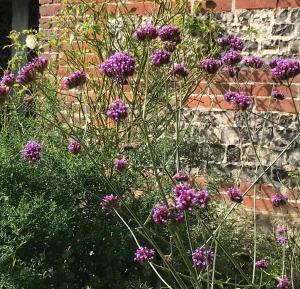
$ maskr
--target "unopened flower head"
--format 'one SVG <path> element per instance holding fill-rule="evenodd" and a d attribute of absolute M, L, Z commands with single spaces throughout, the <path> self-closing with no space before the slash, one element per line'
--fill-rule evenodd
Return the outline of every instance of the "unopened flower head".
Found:
<path fill-rule="evenodd" d="M 109 212 L 113 211 L 113 209 L 117 208 L 119 204 L 119 200 L 118 197 L 112 194 L 108 194 L 110 195 L 105 195 L 102 199 L 100 203 L 100 205 L 103 211 L 105 211 Z"/>
<path fill-rule="evenodd" d="M 300 63 L 297 61 L 293 59 L 280 59 L 276 61 L 271 65 L 274 65 L 274 69 L 273 67 L 271 71 L 272 73 L 272 77 L 277 80 L 284 81 L 282 80 L 287 80 L 294 77 L 300 73 Z"/>
<path fill-rule="evenodd" d="M 68 150 L 70 154 L 78 154 L 80 152 L 81 148 L 80 142 L 79 142 L 75 140 L 74 140 L 70 142 L 68 146 Z"/>
<path fill-rule="evenodd" d="M 210 74 L 213 74 L 217 72 L 222 65 L 222 63 L 219 59 L 209 58 L 208 59 L 204 59 L 201 63 L 201 66 L 203 70 Z"/>
<path fill-rule="evenodd" d="M 262 67 L 264 63 L 261 57 L 257 56 L 246 56 L 242 61 L 242 63 L 246 66 L 257 69 Z"/>
<path fill-rule="evenodd" d="M 268 268 L 269 264 L 268 260 L 264 259 L 262 259 L 257 261 L 256 260 L 255 267 L 258 269 L 264 269 Z"/>
<path fill-rule="evenodd" d="M 277 100 L 281 100 L 285 99 L 285 95 L 280 91 L 276 90 L 274 90 L 272 94 L 272 97 Z"/>
<path fill-rule="evenodd" d="M 188 76 L 189 73 L 188 68 L 187 70 L 183 64 L 174 64 L 174 65 L 171 70 L 171 74 L 172 76 L 176 76 L 184 78 Z"/>
<path fill-rule="evenodd" d="M 10 73 L 12 74 L 4 74 L 4 75 L 1 80 L 0 82 L 0 86 L 4 86 L 11 87 L 13 86 L 15 82 L 15 78 L 14 74 Z"/>
<path fill-rule="evenodd" d="M 279 207 L 286 204 L 287 201 L 286 197 L 285 197 L 279 193 L 274 194 L 271 198 L 271 201 L 274 207 Z"/>
<path fill-rule="evenodd" d="M 128 109 L 124 104 L 124 103 L 121 99 L 117 99 L 111 104 L 107 112 L 107 116 L 117 122 L 118 122 L 123 119 L 125 119 L 128 115 Z"/>
<path fill-rule="evenodd" d="M 125 170 L 128 166 L 128 161 L 126 159 L 122 158 L 123 159 L 116 159 L 114 162 L 114 166 L 116 170 L 121 171 Z"/>
<path fill-rule="evenodd" d="M 180 40 L 180 35 L 181 31 L 180 31 L 179 27 L 169 24 L 167 25 L 165 25 L 159 29 L 159 37 L 160 37 L 162 41 L 166 41 L 177 42 L 179 38 Z"/>
<path fill-rule="evenodd" d="M 277 285 L 277 288 L 284 289 L 289 289 L 291 287 L 291 283 L 288 277 L 286 276 L 285 276 L 281 279 L 280 279 Z"/>
<path fill-rule="evenodd" d="M 133 55 L 129 53 L 125 52 L 117 52 L 111 56 L 105 61 L 100 66 L 102 71 L 106 76 L 111 78 L 120 84 L 126 84 L 127 82 L 127 78 L 131 76 L 135 73 L 135 59 Z"/>
<path fill-rule="evenodd" d="M 232 201 L 239 203 L 241 203 L 243 200 L 243 196 L 242 194 L 237 187 L 232 187 L 227 190 L 227 194 L 231 200 Z"/>
<path fill-rule="evenodd" d="M 142 247 L 138 248 L 134 255 L 134 260 L 140 263 L 146 263 L 152 261 L 154 259 L 155 251 L 146 247 Z"/>
<path fill-rule="evenodd" d="M 158 37 L 158 32 L 157 28 L 153 25 L 152 24 L 148 24 L 139 28 L 134 32 L 134 36 L 137 40 L 142 41 L 149 41 L 154 39 Z"/>
<path fill-rule="evenodd" d="M 35 141 L 31 140 L 32 141 L 28 141 L 23 149 L 22 153 L 24 158 L 29 162 L 34 162 L 40 160 L 42 147 L 40 144 Z"/>
<path fill-rule="evenodd" d="M 83 71 L 75 71 L 68 76 L 63 78 L 62 83 L 63 87 L 66 89 L 72 89 L 82 85 L 86 82 L 87 77 L 85 72 Z"/>
<path fill-rule="evenodd" d="M 187 182 L 189 179 L 189 175 L 187 171 L 182 170 L 178 172 L 173 176 L 173 179 L 178 182 Z"/>
<path fill-rule="evenodd" d="M 170 61 L 171 54 L 167 51 L 158 49 L 154 51 L 151 56 L 151 64 L 154 66 L 159 67 L 168 64 Z"/>
<path fill-rule="evenodd" d="M 214 258 L 214 252 L 208 249 L 198 247 L 195 250 L 192 254 L 192 260 L 195 266 L 203 270 L 208 268 L 212 263 Z"/>
<path fill-rule="evenodd" d="M 223 54 L 222 59 L 223 64 L 228 65 L 234 65 L 239 63 L 242 59 L 242 57 L 239 52 L 238 52 L 234 50 L 229 50 L 229 51 Z"/>

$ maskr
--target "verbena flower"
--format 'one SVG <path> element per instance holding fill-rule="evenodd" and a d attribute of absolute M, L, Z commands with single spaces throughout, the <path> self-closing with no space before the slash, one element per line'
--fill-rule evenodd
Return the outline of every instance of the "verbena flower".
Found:
<path fill-rule="evenodd" d="M 167 25 L 165 25 L 159 29 L 159 36 L 162 41 L 165 41 L 178 42 L 180 38 L 180 34 L 181 32 L 179 28 L 179 27 L 169 24 Z"/>
<path fill-rule="evenodd" d="M 272 77 L 277 80 L 284 81 L 282 80 L 287 80 L 294 77 L 300 73 L 300 64 L 298 61 L 291 59 L 279 59 L 276 61 L 274 61 L 272 65 L 274 65 L 274 66 L 271 71 L 272 73 Z"/>
<path fill-rule="evenodd" d="M 222 37 L 217 40 L 218 44 L 223 47 L 230 47 L 231 49 L 240 51 L 243 50 L 244 46 L 244 43 L 242 39 L 238 37 L 232 35 L 227 37 Z"/>
<path fill-rule="evenodd" d="M 239 109 L 244 110 L 251 107 L 253 103 L 253 101 L 250 95 L 249 96 L 246 92 L 242 92 L 236 93 L 238 92 L 228 92 L 224 94 L 224 99 L 229 102 L 234 104 L 238 110 Z"/>
<path fill-rule="evenodd" d="M 195 266 L 203 270 L 208 268 L 212 263 L 214 258 L 214 254 L 213 251 L 203 248 L 198 247 L 195 250 L 192 254 L 192 260 Z"/>
<path fill-rule="evenodd" d="M 223 54 L 222 59 L 223 64 L 230 65 L 238 64 L 242 59 L 242 57 L 239 52 L 238 52 L 234 50 L 229 50 L 229 51 Z"/>
<path fill-rule="evenodd" d="M 154 51 L 151 56 L 151 64 L 154 66 L 159 67 L 169 63 L 170 61 L 171 54 L 169 52 L 162 50 L 158 50 L 158 49 Z"/>
<path fill-rule="evenodd" d="M 261 57 L 257 56 L 246 56 L 242 61 L 242 63 L 246 66 L 257 69 L 262 67 L 264 63 Z"/>
<path fill-rule="evenodd" d="M 119 200 L 118 197 L 112 194 L 108 194 L 110 195 L 105 195 L 102 199 L 100 203 L 100 205 L 103 211 L 105 211 L 109 212 L 113 211 L 113 209 L 117 208 L 119 204 Z"/>
<path fill-rule="evenodd" d="M 40 160 L 42 147 L 40 144 L 35 141 L 31 140 L 32 141 L 28 141 L 23 149 L 22 154 L 26 161 L 33 162 Z"/>
<path fill-rule="evenodd" d="M 237 67 L 236 67 L 229 65 L 230 66 L 225 66 L 223 70 L 223 71 L 231 77 L 237 77 L 239 72 L 239 68 Z"/>
<path fill-rule="evenodd" d="M 286 197 L 283 196 L 279 193 L 274 194 L 271 198 L 271 201 L 273 205 L 273 206 L 278 207 L 279 207 L 286 204 L 287 200 L 286 201 Z"/>
<path fill-rule="evenodd" d="M 111 104 L 107 112 L 107 116 L 117 122 L 118 122 L 123 119 L 125 119 L 128 115 L 128 109 L 124 104 L 124 103 L 121 99 L 117 99 Z"/>
<path fill-rule="evenodd" d="M 163 203 L 160 203 L 156 205 L 153 210 L 153 219 L 155 223 L 162 225 L 166 225 L 168 221 L 170 218 L 170 212 L 168 207 Z"/>
<path fill-rule="evenodd" d="M 277 66 L 277 62 L 282 60 L 285 58 L 280 57 L 275 59 L 274 59 L 269 62 L 270 69 L 271 68 L 275 68 Z"/>
<path fill-rule="evenodd" d="M 285 95 L 281 92 L 277 90 L 274 90 L 272 94 L 272 97 L 278 100 L 282 100 L 285 99 Z"/>
<path fill-rule="evenodd" d="M 281 279 L 280 279 L 277 285 L 277 288 L 285 289 L 289 289 L 291 285 L 291 283 L 288 277 L 286 276 L 285 276 Z"/>
<path fill-rule="evenodd" d="M 126 169 L 128 165 L 128 161 L 127 160 L 123 158 L 124 159 L 116 159 L 114 162 L 114 166 L 116 170 L 121 171 L 125 170 Z"/>
<path fill-rule="evenodd" d="M 283 246 L 285 244 L 286 240 L 286 238 L 282 236 L 280 236 L 276 238 L 276 241 L 278 245 Z"/>
<path fill-rule="evenodd" d="M 146 263 L 152 261 L 154 259 L 155 251 L 146 247 L 140 246 L 142 247 L 138 248 L 134 255 L 134 260 L 140 263 Z"/>
<path fill-rule="evenodd" d="M 189 176 L 188 172 L 187 172 L 183 170 L 182 170 L 178 172 L 173 176 L 173 179 L 178 182 L 187 182 L 189 180 Z"/>
<path fill-rule="evenodd" d="M 262 260 L 258 260 L 255 264 L 255 267 L 258 269 L 264 269 L 268 268 L 269 264 L 268 260 L 264 259 L 260 259 Z"/>
<path fill-rule="evenodd" d="M 283 234 L 287 231 L 286 227 L 278 226 L 276 229 L 276 233 L 279 234 Z"/>
<path fill-rule="evenodd" d="M 185 219 L 185 216 L 183 212 L 179 211 L 177 213 L 176 211 L 173 215 L 173 218 L 176 223 L 183 223 Z"/>
<path fill-rule="evenodd" d="M 250 107 L 253 103 L 253 101 L 251 97 L 248 93 L 244 92 L 240 92 L 236 98 L 234 102 L 237 107 L 242 110 L 244 110 Z"/>
<path fill-rule="evenodd" d="M 232 201 L 239 203 L 241 203 L 243 200 L 243 196 L 242 194 L 237 187 L 232 187 L 227 190 L 227 194 L 231 200 Z"/>
<path fill-rule="evenodd" d="M 106 76 L 111 78 L 115 81 L 120 84 L 127 84 L 127 78 L 131 76 L 135 73 L 135 59 L 133 55 L 129 53 L 125 52 L 117 52 L 111 56 L 105 61 L 102 63 L 100 67 L 102 71 Z"/>
<path fill-rule="evenodd" d="M 78 141 L 74 140 L 70 142 L 68 146 L 68 149 L 69 153 L 73 154 L 77 154 L 79 153 L 81 149 L 81 145 Z"/>
<path fill-rule="evenodd" d="M 142 41 L 149 41 L 154 39 L 158 37 L 158 32 L 157 28 L 153 25 L 152 24 L 148 24 L 139 28 L 134 32 L 134 36 L 137 40 Z"/>
<path fill-rule="evenodd" d="M 206 59 L 205 59 L 201 62 L 201 66 L 203 70 L 210 74 L 212 74 L 216 73 L 221 66 L 222 66 L 222 62 L 218 59 L 210 58 Z"/>
<path fill-rule="evenodd" d="M 1 80 L 0 82 L 0 86 L 4 86 L 11 87 L 13 86 L 15 82 L 15 78 L 14 74 L 10 73 L 12 74 L 4 74 L 4 75 Z"/>
<path fill-rule="evenodd" d="M 209 192 L 206 190 L 200 190 L 202 191 L 197 191 L 195 195 L 194 204 L 199 205 L 200 208 L 205 208 L 209 201 Z"/>
<path fill-rule="evenodd" d="M 173 194 L 174 192 L 175 197 L 181 196 L 180 195 L 183 191 L 191 189 L 190 188 L 190 186 L 185 184 L 177 184 L 172 190 Z"/>
<path fill-rule="evenodd" d="M 31 62 L 32 63 L 34 67 L 36 72 L 43 73 L 46 68 L 48 64 L 48 59 L 43 57 L 36 57 L 38 58 L 34 58 Z"/>
<path fill-rule="evenodd" d="M 64 77 L 62 81 L 63 87 L 66 89 L 72 89 L 82 85 L 86 82 L 87 77 L 85 72 L 81 70 L 82 71 L 76 71 L 72 73 L 68 76 Z"/>
<path fill-rule="evenodd" d="M 182 77 L 184 78 L 188 76 L 189 72 L 185 67 L 183 64 L 174 64 L 174 65 L 171 70 L 171 75 L 174 76 Z"/>

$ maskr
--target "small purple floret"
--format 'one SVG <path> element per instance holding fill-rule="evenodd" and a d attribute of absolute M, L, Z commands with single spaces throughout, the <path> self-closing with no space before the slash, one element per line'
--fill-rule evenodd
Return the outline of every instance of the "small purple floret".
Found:
<path fill-rule="evenodd" d="M 36 141 L 32 141 L 32 140 L 27 142 L 22 152 L 24 158 L 29 162 L 34 162 L 40 160 L 41 156 L 41 154 L 42 146 L 38 143 Z"/>
<path fill-rule="evenodd" d="M 179 28 L 173 25 L 169 24 L 164 26 L 159 29 L 159 36 L 163 42 L 164 41 L 178 42 L 178 39 L 180 39 L 180 34 L 181 32 Z"/>
<path fill-rule="evenodd" d="M 172 76 L 176 76 L 184 78 L 188 76 L 189 72 L 185 67 L 184 65 L 180 64 L 174 64 L 174 65 L 171 70 L 171 74 Z"/>
<path fill-rule="evenodd" d="M 150 41 L 158 37 L 158 32 L 157 28 L 153 25 L 152 24 L 148 24 L 139 28 L 134 32 L 134 36 L 137 40 L 142 41 Z"/>
<path fill-rule="evenodd" d="M 286 227 L 282 227 L 280 226 L 276 228 L 276 233 L 279 234 L 283 234 L 287 231 Z"/>
<path fill-rule="evenodd" d="M 271 198 L 271 201 L 274 207 L 279 207 L 286 204 L 287 200 L 286 197 L 283 196 L 279 193 L 274 194 Z"/>
<path fill-rule="evenodd" d="M 70 142 L 68 146 L 68 150 L 70 154 L 78 154 L 80 152 L 81 148 L 81 146 L 79 142 L 75 140 L 71 142 Z"/>
<path fill-rule="evenodd" d="M 14 74 L 4 74 L 4 75 L 1 80 L 0 82 L 0 86 L 4 86 L 11 87 L 13 86 L 15 82 L 15 78 Z"/>
<path fill-rule="evenodd" d="M 152 261 L 154 259 L 155 251 L 146 247 L 142 247 L 138 248 L 134 255 L 134 260 L 140 263 L 146 263 Z"/>
<path fill-rule="evenodd" d="M 242 63 L 246 66 L 257 69 L 262 67 L 264 63 L 261 57 L 257 56 L 246 56 L 242 61 Z"/>
<path fill-rule="evenodd" d="M 128 108 L 126 107 L 121 99 L 117 99 L 111 104 L 107 112 L 107 116 L 117 122 L 118 122 L 123 119 L 125 119 L 128 115 Z"/>
<path fill-rule="evenodd" d="M 210 74 L 212 74 L 216 73 L 221 66 L 222 66 L 222 62 L 218 59 L 210 58 L 206 59 L 205 59 L 201 62 L 201 66 L 203 70 Z"/>
<path fill-rule="evenodd" d="M 118 197 L 112 194 L 108 195 L 105 195 L 100 203 L 100 205 L 103 211 L 105 211 L 109 212 L 113 211 L 113 209 L 117 208 L 119 204 L 119 200 Z"/>
<path fill-rule="evenodd" d="M 171 54 L 169 52 L 162 50 L 158 50 L 158 49 L 154 51 L 151 56 L 151 64 L 154 66 L 159 67 L 169 63 L 170 61 Z"/>
<path fill-rule="evenodd" d="M 187 172 L 183 170 L 182 170 L 178 172 L 173 176 L 173 179 L 178 182 L 187 182 L 189 180 L 189 176 L 188 172 Z"/>
<path fill-rule="evenodd" d="M 272 77 L 277 80 L 284 81 L 282 80 L 287 80 L 294 77 L 300 73 L 300 64 L 298 61 L 291 59 L 280 59 L 276 61 L 271 65 L 275 65 L 274 66 L 271 71 L 272 73 Z"/>
<path fill-rule="evenodd" d="M 262 260 L 258 260 L 255 264 L 255 267 L 258 269 L 267 269 L 269 265 L 269 264 L 268 260 L 264 259 L 260 259 Z"/>
<path fill-rule="evenodd" d="M 223 57 L 222 55 L 222 60 L 223 64 L 230 65 L 234 65 L 239 63 L 242 59 L 242 57 L 239 52 L 238 52 L 234 50 L 229 50 L 228 52 L 224 53 Z"/>
<path fill-rule="evenodd" d="M 280 280 L 279 281 L 277 285 L 277 288 L 284 289 L 289 289 L 291 285 L 291 283 L 288 277 L 286 276 L 285 276 Z"/>
<path fill-rule="evenodd" d="M 121 171 L 125 170 L 126 169 L 128 165 L 128 161 L 127 160 L 123 158 L 124 159 L 116 159 L 114 162 L 114 166 L 116 170 Z"/>
<path fill-rule="evenodd" d="M 274 90 L 272 94 L 272 97 L 276 99 L 277 100 L 281 100 L 285 99 L 285 95 L 281 92 L 277 90 Z"/>
<path fill-rule="evenodd" d="M 85 72 L 83 71 L 75 71 L 68 76 L 64 77 L 62 81 L 63 88 L 68 89 L 72 89 L 82 85 L 86 82 L 87 77 Z"/>
<path fill-rule="evenodd" d="M 195 250 L 192 254 L 192 260 L 195 266 L 203 270 L 208 268 L 212 263 L 214 258 L 214 254 L 213 251 L 203 248 L 198 247 Z"/>
<path fill-rule="evenodd" d="M 220 46 L 225 47 L 230 47 L 231 49 L 240 51 L 243 50 L 244 46 L 244 43 L 242 39 L 238 37 L 233 36 L 229 36 L 227 37 L 223 37 L 218 39 L 217 42 L 218 42 Z"/>
<path fill-rule="evenodd" d="M 243 196 L 242 194 L 237 187 L 232 187 L 227 190 L 227 194 L 231 200 L 232 201 L 239 203 L 241 203 L 243 200 Z"/>

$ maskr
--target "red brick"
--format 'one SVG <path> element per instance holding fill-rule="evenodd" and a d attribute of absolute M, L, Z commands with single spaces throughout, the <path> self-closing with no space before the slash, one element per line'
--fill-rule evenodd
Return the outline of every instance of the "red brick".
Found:
<path fill-rule="evenodd" d="M 300 7 L 300 0 L 279 0 L 278 3 L 278 7 L 283 8 L 295 8 Z"/>
<path fill-rule="evenodd" d="M 55 15 L 61 10 L 62 6 L 63 5 L 57 4 L 50 4 L 48 5 L 42 5 L 40 8 L 40 15 L 43 16 L 53 16 Z"/>
<path fill-rule="evenodd" d="M 238 9 L 257 9 L 272 8 L 276 8 L 277 0 L 236 0 L 235 8 Z"/>
<path fill-rule="evenodd" d="M 266 97 L 262 98 L 257 98 L 256 101 L 256 109 L 259 111 L 278 111 L 290 113 L 295 113 L 295 108 L 292 100 L 291 99 L 287 99 L 279 101 L 269 98 Z M 296 109 L 298 111 L 300 111 L 300 101 L 297 99 L 295 99 Z"/>

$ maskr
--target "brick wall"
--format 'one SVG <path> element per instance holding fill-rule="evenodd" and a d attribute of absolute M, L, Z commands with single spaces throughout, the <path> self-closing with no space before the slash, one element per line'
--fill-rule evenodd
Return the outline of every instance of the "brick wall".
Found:
<path fill-rule="evenodd" d="M 262 56 L 267 60 L 274 56 L 283 55 L 299 59 L 300 53 L 300 0 L 217 0 L 213 1 L 202 1 L 203 11 L 208 10 L 216 12 L 213 16 L 219 20 L 230 33 L 240 35 L 246 42 L 246 51 Z M 248 161 L 244 162 L 244 168 L 241 177 L 243 190 L 250 186 L 249 180 L 253 180 L 255 176 L 254 154 L 249 139 L 245 139 L 241 142 L 239 138 L 240 133 L 246 130 L 237 117 L 231 105 L 224 101 L 223 95 L 226 91 L 237 89 L 232 79 L 222 76 L 217 79 L 207 90 L 202 91 L 206 84 L 202 83 L 190 100 L 184 113 L 186 120 L 192 122 L 192 130 L 194 134 L 195 145 L 199 147 L 207 143 L 216 159 L 211 165 L 215 171 L 235 175 L 239 169 L 247 154 Z M 274 83 L 269 73 L 263 70 L 242 70 L 240 74 L 239 85 L 241 89 L 248 92 L 253 96 L 255 101 L 253 110 L 256 116 L 250 120 L 250 126 L 258 131 L 254 136 L 263 140 L 258 152 L 261 158 L 263 166 L 267 166 L 281 151 L 299 129 L 296 118 L 294 103 L 300 111 L 300 77 L 296 77 L 292 86 L 294 97 L 293 101 L 286 87 Z M 268 173 L 277 189 L 265 177 L 262 183 L 256 186 L 256 208 L 263 212 L 294 215 L 294 208 L 300 211 L 300 194 L 290 190 L 292 185 L 288 173 L 300 168 L 300 142 L 297 143 L 287 151 L 282 158 Z M 46 33 L 52 29 L 49 19 L 61 9 L 60 0 L 40 0 L 40 28 Z M 150 15 L 155 6 L 154 1 L 128 1 L 129 8 L 136 8 L 133 13 Z M 269 197 L 279 189 L 288 195 L 290 206 L 274 210 Z M 271 93 L 275 88 L 280 90 L 286 94 L 286 99 L 279 102 L 271 98 Z M 253 190 L 245 198 L 245 206 L 250 208 L 254 207 Z M 188 9 L 193 13 L 199 13 L 199 1 L 190 1 Z M 268 117 L 276 126 L 270 123 L 264 128 L 261 119 Z M 196 176 L 203 168 L 200 164 L 193 169 Z M 116 11 L 116 4 L 110 4 L 109 9 Z M 68 0 L 74 2 L 82 2 L 79 0 Z M 96 0 L 100 3 L 105 1 Z"/>

